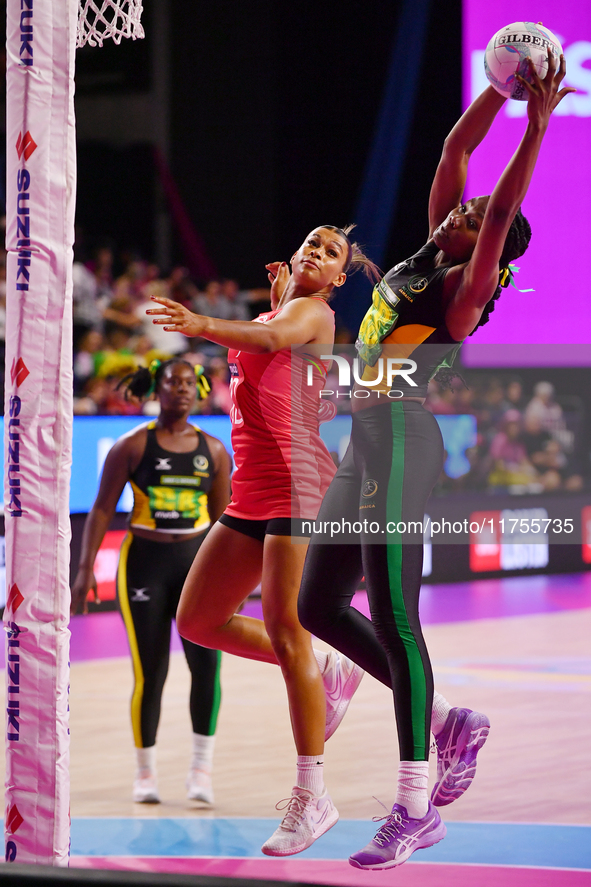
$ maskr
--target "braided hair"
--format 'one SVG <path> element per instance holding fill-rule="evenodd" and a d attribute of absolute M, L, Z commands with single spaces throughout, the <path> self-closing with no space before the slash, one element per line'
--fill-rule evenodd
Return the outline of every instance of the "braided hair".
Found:
<path fill-rule="evenodd" d="M 519 208 L 508 231 L 499 263 L 500 272 L 499 283 L 494 294 L 485 307 L 478 323 L 470 335 L 473 335 L 476 330 L 487 323 L 495 307 L 495 303 L 501 295 L 501 290 L 511 283 L 512 273 L 509 264 L 525 253 L 531 238 L 531 226 Z"/>
<path fill-rule="evenodd" d="M 172 366 L 181 365 L 189 367 L 196 377 L 198 398 L 204 400 L 212 389 L 203 367 L 199 365 L 195 366 L 182 358 L 174 357 L 163 362 L 156 359 L 151 362 L 149 367 L 139 367 L 135 372 L 124 377 L 118 384 L 117 389 L 125 385 L 124 394 L 125 401 L 129 399 L 129 394 L 141 400 L 148 397 L 153 393 L 157 391 L 167 368 Z"/>

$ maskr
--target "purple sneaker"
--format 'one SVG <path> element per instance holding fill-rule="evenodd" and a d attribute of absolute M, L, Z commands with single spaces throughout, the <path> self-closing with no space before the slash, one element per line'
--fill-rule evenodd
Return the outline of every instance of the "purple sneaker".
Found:
<path fill-rule="evenodd" d="M 375 818 L 375 822 L 381 819 L 387 820 L 366 847 L 349 857 L 349 863 L 355 867 L 374 870 L 395 867 L 405 862 L 415 850 L 428 847 L 442 840 L 446 834 L 446 828 L 437 811 L 430 802 L 427 813 L 422 819 L 413 819 L 408 816 L 406 808 L 398 804 L 394 804 L 392 812 L 385 817 Z"/>
<path fill-rule="evenodd" d="M 489 732 L 490 722 L 484 714 L 461 708 L 452 708 L 448 715 L 445 725 L 435 738 L 437 754 L 437 780 L 431 795 L 431 801 L 436 806 L 445 806 L 458 799 L 469 787 L 475 775 L 477 753 L 484 744 Z"/>

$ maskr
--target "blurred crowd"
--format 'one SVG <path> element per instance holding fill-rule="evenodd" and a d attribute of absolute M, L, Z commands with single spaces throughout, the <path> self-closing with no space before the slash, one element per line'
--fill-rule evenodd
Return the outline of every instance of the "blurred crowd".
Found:
<path fill-rule="evenodd" d="M 152 414 L 158 405 L 153 400 L 142 404 L 125 399 L 120 381 L 140 366 L 148 366 L 154 358 L 165 360 L 173 356 L 180 356 L 192 363 L 204 365 L 211 382 L 211 392 L 207 399 L 198 403 L 195 408 L 199 413 L 224 414 L 230 412 L 229 377 L 225 349 L 201 339 L 188 338 L 179 333 L 166 331 L 146 315 L 146 310 L 154 305 L 151 296 L 166 297 L 182 303 L 191 310 L 203 315 L 225 319 L 247 321 L 271 307 L 269 289 L 242 290 L 237 281 L 231 279 L 211 280 L 200 290 L 184 267 L 174 267 L 168 276 L 163 275 L 158 266 L 134 256 L 128 259 L 121 275 L 113 276 L 114 255 L 110 246 L 97 248 L 89 262 L 75 261 L 73 269 L 74 385 L 74 413 L 78 415 L 113 414 Z"/>
<path fill-rule="evenodd" d="M 554 384 L 544 379 L 526 385 L 519 376 L 487 371 L 462 371 L 461 375 L 443 383 L 431 379 L 425 405 L 435 416 L 473 416 L 472 421 L 458 424 L 453 442 L 456 449 L 447 463 L 434 492 L 440 495 L 473 491 L 506 492 L 517 494 L 583 490 L 586 482 L 588 455 L 584 450 L 583 403 L 578 396 L 556 396 Z M 351 413 L 351 399 L 334 394 L 331 399 L 337 414 Z M 337 370 L 334 363 L 327 380 L 326 388 L 336 393 L 339 387 Z"/>
<path fill-rule="evenodd" d="M 153 414 L 159 407 L 154 399 L 141 404 L 125 398 L 119 384 L 124 377 L 157 358 L 163 360 L 179 355 L 191 363 L 204 365 L 211 382 L 211 395 L 196 404 L 196 412 L 208 414 L 228 414 L 230 410 L 229 382 L 226 349 L 206 341 L 164 331 L 145 314 L 152 295 L 170 297 L 198 313 L 225 319 L 248 321 L 270 308 L 270 289 L 243 290 L 234 279 L 210 280 L 200 289 L 184 267 L 176 267 L 165 277 L 156 265 L 133 256 L 126 261 L 121 274 L 113 276 L 114 256 L 111 246 L 98 247 L 88 262 L 75 261 L 73 271 L 74 378 L 74 411 L 76 415 Z M 444 470 L 436 490 L 440 494 L 475 491 L 527 493 L 582 490 L 589 481 L 584 444 L 582 401 L 575 395 L 557 396 L 552 382 L 542 379 L 527 386 L 520 376 L 474 370 L 463 373 L 465 385 L 457 378 L 450 387 L 432 379 L 425 407 L 438 416 L 468 415 L 474 417 L 472 438 L 464 453 L 464 470 L 452 476 Z M 0 250 L 0 371 L 3 388 L 5 333 L 6 253 Z M 337 412 L 350 412 L 350 401 L 343 397 L 335 401 Z M 348 331 L 340 329 L 336 343 L 350 343 Z M 336 389 L 338 380 L 329 376 L 326 387 Z"/>
<path fill-rule="evenodd" d="M 582 434 L 583 406 L 579 398 L 573 395 L 557 397 L 552 382 L 539 380 L 528 391 L 519 377 L 503 377 L 489 373 L 465 373 L 466 386 L 443 387 L 434 380 L 430 384 L 426 407 L 436 415 L 472 415 L 476 424 L 476 441 L 464 450 L 467 462 L 465 474 L 452 478 L 444 471 L 440 479 L 437 492 L 441 493 L 486 490 L 490 492 L 533 493 L 582 490 L 585 484 L 583 472 L 584 459 Z"/>

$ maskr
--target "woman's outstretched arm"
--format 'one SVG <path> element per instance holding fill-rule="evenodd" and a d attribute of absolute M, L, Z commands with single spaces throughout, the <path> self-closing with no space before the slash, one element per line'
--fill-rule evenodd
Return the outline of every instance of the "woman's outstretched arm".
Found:
<path fill-rule="evenodd" d="M 445 141 L 442 154 L 431 189 L 429 204 L 429 236 L 434 230 L 461 201 L 465 186 L 469 159 L 472 153 L 485 137 L 497 114 L 506 100 L 490 85 L 480 96 L 476 98 L 455 125 Z"/>
<path fill-rule="evenodd" d="M 328 319 L 326 310 L 317 300 L 304 297 L 294 299 L 283 308 L 281 314 L 266 323 L 251 321 L 232 321 L 198 315 L 191 312 L 179 303 L 166 298 L 152 297 L 161 307 L 148 310 L 146 314 L 159 315 L 152 322 L 165 325 L 164 330 L 180 332 L 187 336 L 198 336 L 228 348 L 235 348 L 250 353 L 270 353 L 293 345 L 327 341 Z"/>
<path fill-rule="evenodd" d="M 495 292 L 498 282 L 499 262 L 509 228 L 527 192 L 551 114 L 563 98 L 575 89 L 559 87 L 566 73 L 565 56 L 561 56 L 558 73 L 553 57 L 548 51 L 548 72 L 541 80 L 530 62 L 532 84 L 520 78 L 528 93 L 528 122 L 523 138 L 496 185 L 489 200 L 480 232 L 472 257 L 462 271 L 458 289 L 446 312 L 446 322 L 451 335 L 458 340 L 462 339 L 474 329 L 484 308 Z"/>

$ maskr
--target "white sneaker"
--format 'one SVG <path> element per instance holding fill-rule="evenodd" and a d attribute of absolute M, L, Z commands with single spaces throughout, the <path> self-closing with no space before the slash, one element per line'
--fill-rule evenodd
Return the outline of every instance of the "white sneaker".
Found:
<path fill-rule="evenodd" d="M 192 800 L 201 801 L 210 805 L 214 805 L 214 795 L 212 787 L 212 783 L 211 774 L 207 771 L 200 769 L 191 769 L 188 774 L 186 782 L 187 792 L 187 799 Z"/>
<path fill-rule="evenodd" d="M 316 797 L 308 790 L 295 786 L 292 791 L 292 796 L 279 802 L 276 806 L 277 810 L 287 809 L 280 826 L 261 848 L 263 853 L 270 856 L 286 856 L 298 853 L 305 849 L 338 822 L 339 815 L 326 789 L 321 796 Z"/>
<path fill-rule="evenodd" d="M 326 713 L 325 742 L 333 735 L 341 722 L 352 698 L 360 683 L 365 672 L 351 660 L 331 649 L 327 661 L 322 677 L 325 689 L 326 703 Z"/>
<path fill-rule="evenodd" d="M 136 803 L 148 803 L 153 804 L 160 803 L 155 773 L 146 768 L 142 768 L 137 774 L 133 784 L 133 801 Z"/>

